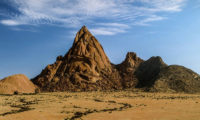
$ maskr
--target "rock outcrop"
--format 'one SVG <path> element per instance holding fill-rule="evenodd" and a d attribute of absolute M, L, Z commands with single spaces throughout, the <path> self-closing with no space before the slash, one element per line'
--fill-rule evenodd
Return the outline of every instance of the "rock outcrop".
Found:
<path fill-rule="evenodd" d="M 10 76 L 5 78 L 1 80 L 0 81 L 0 94 L 15 94 L 30 93 L 35 93 L 35 91 L 37 88 L 25 75 L 21 74 L 17 74 L 17 75 Z"/>
<path fill-rule="evenodd" d="M 72 47 L 64 57 L 58 57 L 56 62 L 54 64 L 50 65 L 49 65 L 43 70 L 41 74 L 32 80 L 35 84 L 39 86 L 43 91 L 63 91 L 67 90 L 74 91 L 78 91 L 99 90 L 116 89 L 120 89 L 122 88 L 120 79 L 121 80 L 120 76 L 118 72 L 112 64 L 111 64 L 102 47 L 95 37 L 91 34 L 85 26 L 83 26 L 76 36 Z"/>
<path fill-rule="evenodd" d="M 156 80 L 152 87 L 149 90 L 153 92 L 174 92 L 191 93 L 195 93 L 200 92 L 200 76 L 196 73 L 191 70 L 184 67 L 182 66 L 173 65 L 163 68 L 156 78 Z"/>
<path fill-rule="evenodd" d="M 135 72 L 138 68 L 140 64 L 144 62 L 144 60 L 143 60 L 137 56 L 137 54 L 133 52 L 128 52 L 124 61 L 120 64 L 116 65 L 116 67 L 120 73 L 121 77 L 123 78 L 122 82 L 123 88 L 131 88 L 135 87 L 138 83 L 138 80 L 134 73 L 135 73 Z"/>
<path fill-rule="evenodd" d="M 106 55 L 102 47 L 95 37 L 91 34 L 85 26 L 83 26 L 76 36 L 73 44 L 71 48 L 65 56 L 59 56 L 54 64 L 48 65 L 36 78 L 32 79 L 33 83 L 40 87 L 41 91 L 83 91 L 106 90 L 116 90 L 130 88 L 137 88 L 148 91 L 165 92 L 190 92 L 188 93 L 196 92 L 200 92 L 200 80 L 199 75 L 188 69 L 183 67 L 177 66 L 169 66 L 163 62 L 162 57 L 151 57 L 149 60 L 145 61 L 138 57 L 137 57 L 136 53 L 130 52 L 126 55 L 126 59 L 120 64 L 116 65 L 112 64 Z"/>
<path fill-rule="evenodd" d="M 138 68 L 135 73 L 137 77 L 139 82 L 137 86 L 135 87 L 139 88 L 143 88 L 145 91 L 158 92 L 176 92 L 193 93 L 200 92 L 200 76 L 196 73 L 191 70 L 186 68 L 182 66 L 174 65 L 169 66 L 162 61 L 161 57 L 153 57 L 148 60 L 140 64 Z"/>
<path fill-rule="evenodd" d="M 138 85 L 136 86 L 140 88 L 143 87 L 151 87 L 154 83 L 156 79 L 157 76 L 163 68 L 167 67 L 167 64 L 164 63 L 161 57 L 157 56 L 159 57 L 152 57 L 148 60 L 144 62 L 141 64 L 140 65 L 135 73 L 135 74 L 137 77 L 139 81 Z"/>

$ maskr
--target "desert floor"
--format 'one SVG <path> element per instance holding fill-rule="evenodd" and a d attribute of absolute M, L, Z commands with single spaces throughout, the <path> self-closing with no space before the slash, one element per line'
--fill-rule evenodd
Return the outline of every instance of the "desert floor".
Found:
<path fill-rule="evenodd" d="M 34 95 L 11 95 L 13 96 L 5 95 L 0 95 L 0 120 L 200 120 L 200 94 L 174 94 L 154 93 L 150 93 L 127 91 L 120 91 L 116 92 L 80 92 L 74 93 L 64 92 L 46 93 L 42 93 Z"/>

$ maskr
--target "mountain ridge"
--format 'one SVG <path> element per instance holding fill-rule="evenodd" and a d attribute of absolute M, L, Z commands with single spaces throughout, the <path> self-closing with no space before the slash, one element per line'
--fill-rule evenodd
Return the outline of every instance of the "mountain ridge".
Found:
<path fill-rule="evenodd" d="M 125 59 L 122 63 L 116 65 L 111 63 L 105 52 L 103 48 L 96 38 L 90 33 L 86 26 L 83 26 L 77 33 L 72 46 L 67 53 L 63 56 L 58 56 L 55 63 L 47 66 L 39 75 L 32 79 L 32 82 L 38 86 L 42 91 L 46 91 L 50 92 L 55 91 L 85 91 L 108 90 L 118 90 L 130 88 L 144 89 L 147 91 L 168 92 L 173 91 L 178 92 L 183 88 L 187 88 L 190 90 L 182 90 L 182 92 L 186 92 L 190 93 L 195 92 L 200 92 L 200 89 L 198 89 L 200 79 L 196 80 L 192 74 L 195 72 L 188 72 L 188 69 L 177 67 L 179 66 L 172 67 L 173 68 L 174 71 L 181 71 L 181 73 L 175 72 L 175 73 L 169 71 L 173 70 L 168 68 L 172 68 L 165 63 L 160 56 L 152 57 L 148 60 L 144 60 L 138 57 L 136 53 L 132 52 L 128 52 Z M 176 76 L 174 80 L 165 80 L 165 82 L 158 82 L 163 78 L 170 79 L 169 76 Z M 181 89 L 177 89 L 173 87 L 176 82 L 178 87 L 181 83 Z M 194 85 L 189 82 L 186 78 L 194 82 L 198 84 L 198 85 Z M 188 77 L 183 77 L 178 74 L 184 74 L 184 73 L 188 75 Z M 183 82 L 178 82 L 175 79 L 177 77 Z M 162 87 L 166 89 L 166 91 L 162 89 Z"/>

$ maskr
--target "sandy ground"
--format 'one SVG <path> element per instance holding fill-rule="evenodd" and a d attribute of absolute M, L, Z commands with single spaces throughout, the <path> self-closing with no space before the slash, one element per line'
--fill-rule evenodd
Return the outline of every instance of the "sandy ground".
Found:
<path fill-rule="evenodd" d="M 122 91 L 118 92 L 85 92 L 71 93 L 67 92 L 59 93 L 43 93 L 35 95 L 14 95 L 12 96 L 0 95 L 0 120 L 200 120 L 200 95 L 190 94 L 173 94 L 153 93 L 149 93 L 126 91 Z"/>

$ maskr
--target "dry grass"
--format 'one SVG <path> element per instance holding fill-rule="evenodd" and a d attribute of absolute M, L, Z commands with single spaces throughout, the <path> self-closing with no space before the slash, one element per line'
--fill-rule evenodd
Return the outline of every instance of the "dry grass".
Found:
<path fill-rule="evenodd" d="M 200 95 L 194 94 L 173 94 L 153 93 L 149 93 L 126 91 L 120 91 L 118 92 L 83 92 L 71 93 L 67 92 L 51 93 L 44 93 L 33 95 L 26 95 L 0 96 L 0 120 L 137 120 L 200 120 Z"/>

